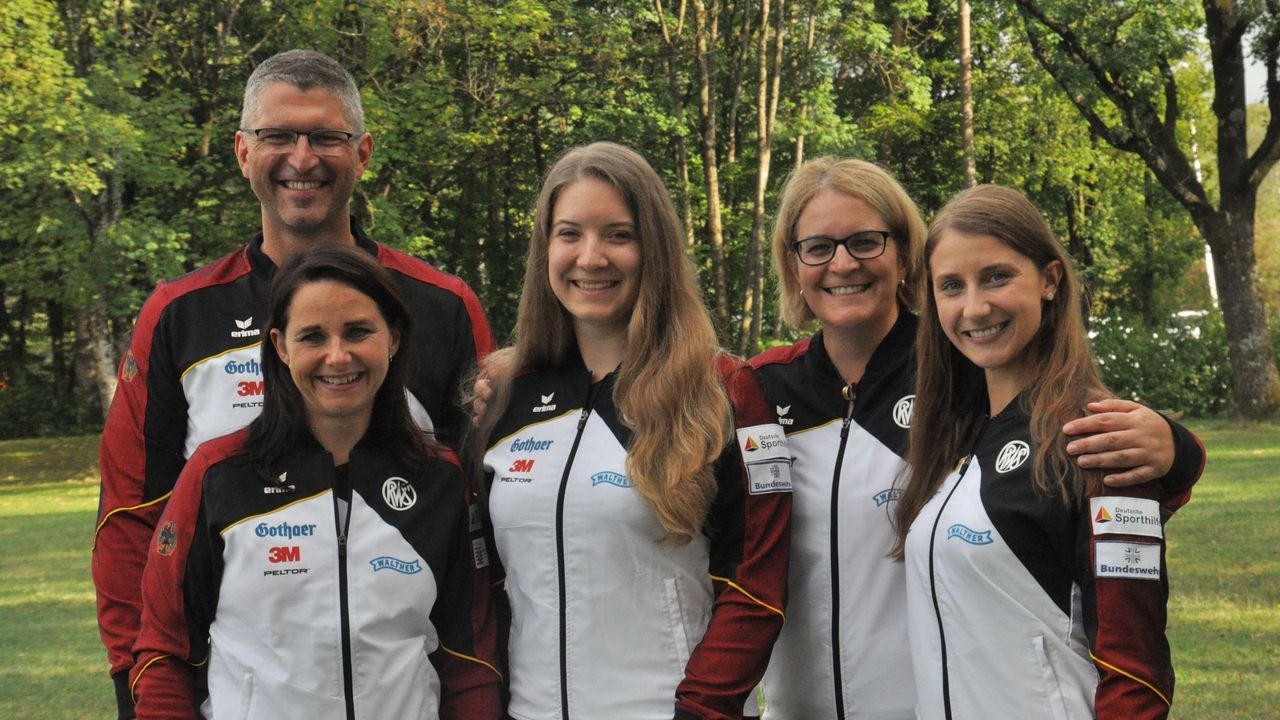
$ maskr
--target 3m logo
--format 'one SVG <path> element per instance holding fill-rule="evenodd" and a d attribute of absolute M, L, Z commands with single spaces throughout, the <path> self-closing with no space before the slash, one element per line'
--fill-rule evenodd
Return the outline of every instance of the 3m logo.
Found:
<path fill-rule="evenodd" d="M 264 381 L 242 381 L 237 383 L 237 395 L 242 397 L 253 396 L 259 396 L 263 394 L 264 386 Z"/>
<path fill-rule="evenodd" d="M 1095 523 L 1104 523 L 1111 522 L 1113 519 L 1105 507 L 1100 507 L 1094 519 Z"/>
<path fill-rule="evenodd" d="M 1030 455 L 1029 445 L 1021 440 L 1015 440 L 1006 444 L 1000 451 L 996 459 L 995 468 L 998 473 L 1007 473 L 1021 466 Z"/>
<path fill-rule="evenodd" d="M 892 420 L 900 427 L 906 429 L 910 427 L 913 411 L 915 395 L 910 395 L 902 398 L 895 404 L 892 410 Z"/>
<path fill-rule="evenodd" d="M 300 562 L 300 546 L 280 546 L 269 548 L 268 561 L 272 563 Z"/>
<path fill-rule="evenodd" d="M 512 464 L 508 470 L 508 472 L 515 473 L 531 473 L 534 465 L 534 459 L 517 459 Z"/>
<path fill-rule="evenodd" d="M 402 511 L 413 507 L 417 500 L 416 489 L 406 480 L 399 477 L 389 477 L 382 486 L 382 496 L 387 506 L 395 510 Z"/>

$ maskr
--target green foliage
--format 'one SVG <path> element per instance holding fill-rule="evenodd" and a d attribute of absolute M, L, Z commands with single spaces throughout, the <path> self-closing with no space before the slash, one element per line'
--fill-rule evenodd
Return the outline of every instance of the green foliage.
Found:
<path fill-rule="evenodd" d="M 1095 318 L 1090 329 L 1094 352 L 1106 383 L 1119 396 L 1137 401 L 1157 409 L 1202 417 L 1221 415 L 1229 409 L 1231 372 L 1221 314 L 1212 313 L 1200 316 L 1182 317 L 1173 316 L 1153 327 L 1147 327 L 1138 317 L 1119 315 Z"/>

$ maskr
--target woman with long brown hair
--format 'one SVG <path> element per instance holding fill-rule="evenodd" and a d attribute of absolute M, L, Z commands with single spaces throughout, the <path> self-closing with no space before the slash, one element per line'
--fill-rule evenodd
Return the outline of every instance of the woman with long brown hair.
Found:
<path fill-rule="evenodd" d="M 523 720 L 607 718 L 614 720 L 741 717 L 782 624 L 790 509 L 789 457 L 781 428 L 773 421 L 749 367 L 721 353 L 697 288 L 674 209 L 659 177 L 638 153 L 613 143 L 596 143 L 568 151 L 548 173 L 536 206 L 533 234 L 512 346 L 489 356 L 483 365 L 494 391 L 479 425 L 495 543 L 510 604 L 511 716 Z"/>
<path fill-rule="evenodd" d="M 1154 483 L 1114 490 L 1103 485 L 1101 472 L 1076 469 L 1061 428 L 1093 402 L 1109 396 L 1093 360 L 1082 320 L 1079 288 L 1069 258 L 1038 211 L 1017 191 L 986 184 L 959 194 L 942 209 L 931 226 L 923 260 L 928 286 L 919 331 L 917 389 L 920 396 L 911 430 L 911 476 L 898 505 L 898 549 L 905 553 L 910 644 L 918 697 L 919 719 L 985 717 L 996 707 L 1004 717 L 1165 718 L 1172 698 L 1173 672 L 1165 634 L 1167 587 L 1162 518 L 1187 499 L 1183 496 L 1161 504 L 1162 490 Z"/>

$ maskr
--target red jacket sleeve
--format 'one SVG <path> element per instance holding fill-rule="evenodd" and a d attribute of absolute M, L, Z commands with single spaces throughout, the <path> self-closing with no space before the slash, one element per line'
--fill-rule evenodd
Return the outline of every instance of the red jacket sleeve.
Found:
<path fill-rule="evenodd" d="M 727 369 L 725 359 L 721 366 L 735 414 L 735 438 L 715 466 L 720 486 L 706 527 L 711 541 L 710 572 L 716 594 L 708 629 L 686 665 L 685 677 L 676 690 L 675 718 L 740 718 L 747 698 L 762 677 L 784 618 L 791 515 L 790 457 L 782 428 L 776 424 L 753 372 L 743 364 Z"/>
<path fill-rule="evenodd" d="M 135 325 L 130 346 L 119 366 L 117 389 L 106 420 L 100 447 L 101 491 L 92 554 L 92 573 L 96 591 L 99 629 L 119 691 L 127 689 L 124 682 L 133 663 L 132 648 L 138 633 L 141 608 L 139 591 L 147 548 L 171 486 L 183 467 L 186 426 L 186 403 L 177 373 L 166 353 L 152 351 L 163 342 L 160 319 L 169 297 L 162 283 L 144 306 Z"/>
<path fill-rule="evenodd" d="M 1206 454 L 1202 443 L 1196 435 L 1179 423 L 1166 418 L 1172 432 L 1175 452 L 1174 462 L 1170 470 L 1159 482 L 1161 493 L 1160 502 L 1167 518 L 1190 500 L 1192 488 L 1202 475 L 1206 459 Z"/>
<path fill-rule="evenodd" d="M 431 657 L 441 682 L 440 720 L 496 720 L 504 716 L 501 692 L 504 671 L 497 650 L 497 622 L 490 579 L 486 536 L 479 495 L 464 484 L 464 496 L 458 510 L 455 550 L 433 614 L 433 623 L 438 629 L 441 647 Z"/>
<path fill-rule="evenodd" d="M 1092 657 L 1100 676 L 1095 698 L 1095 716 L 1100 720 L 1145 720 L 1167 718 L 1174 691 L 1174 673 L 1166 633 L 1168 582 L 1160 500 L 1163 491 L 1156 482 L 1132 487 L 1107 489 L 1103 496 L 1090 499 L 1079 528 L 1079 582 L 1082 592 L 1085 629 Z"/>
<path fill-rule="evenodd" d="M 193 688 L 194 666 L 206 662 L 209 612 L 203 613 L 204 619 L 193 618 L 187 595 L 205 599 L 216 596 L 216 587 L 203 587 L 218 580 L 212 577 L 210 543 L 201 511 L 204 475 L 207 469 L 204 453 L 197 452 L 183 471 L 146 551 L 147 561 L 141 587 L 142 604 L 141 627 L 134 649 L 137 659 L 130 676 L 130 685 L 140 720 L 198 718 Z"/>

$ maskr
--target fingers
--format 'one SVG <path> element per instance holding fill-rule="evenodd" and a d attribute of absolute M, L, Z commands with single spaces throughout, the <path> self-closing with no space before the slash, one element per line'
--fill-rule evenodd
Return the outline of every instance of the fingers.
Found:
<path fill-rule="evenodd" d="M 1160 474 L 1156 469 L 1148 465 L 1143 465 L 1121 473 L 1105 475 L 1102 482 L 1108 487 L 1125 487 L 1139 484 L 1156 479 Z"/>

